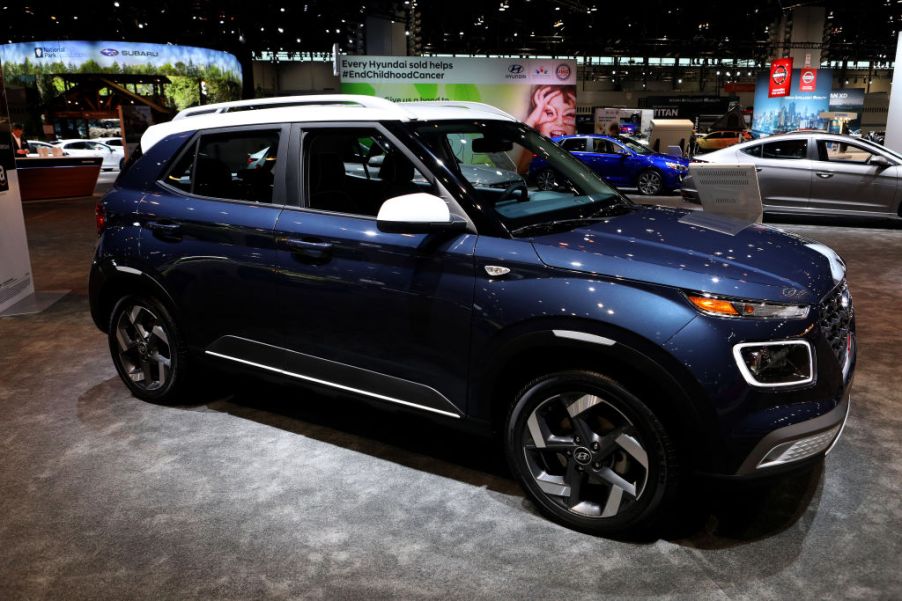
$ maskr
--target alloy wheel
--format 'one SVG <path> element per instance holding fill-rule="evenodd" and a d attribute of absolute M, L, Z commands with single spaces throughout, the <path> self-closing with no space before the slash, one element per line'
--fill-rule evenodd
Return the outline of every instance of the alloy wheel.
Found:
<path fill-rule="evenodd" d="M 121 312 L 115 326 L 115 334 L 118 358 L 123 371 L 135 386 L 146 391 L 154 391 L 163 388 L 171 378 L 173 354 L 168 335 L 163 323 L 152 310 L 142 304 L 133 304 Z"/>
<path fill-rule="evenodd" d="M 639 500 L 646 488 L 649 476 L 649 458 L 637 429 L 625 414 L 599 396 L 580 392 L 555 395 L 538 404 L 526 421 L 520 438 L 527 467 L 536 484 L 546 497 L 562 509 L 585 518 L 611 518 L 625 511 Z"/>
<path fill-rule="evenodd" d="M 639 175 L 638 184 L 638 188 L 641 193 L 645 195 L 654 195 L 659 193 L 662 187 L 662 180 L 660 175 L 654 171 L 646 171 Z"/>
<path fill-rule="evenodd" d="M 537 185 L 540 190 L 544 191 L 553 190 L 556 186 L 556 181 L 554 172 L 550 169 L 545 169 L 538 174 L 537 179 Z"/>

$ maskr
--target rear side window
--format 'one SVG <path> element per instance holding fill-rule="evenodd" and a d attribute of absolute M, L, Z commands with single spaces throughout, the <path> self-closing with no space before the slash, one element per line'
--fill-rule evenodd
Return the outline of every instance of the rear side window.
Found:
<path fill-rule="evenodd" d="M 570 151 L 585 151 L 586 147 L 586 140 L 583 138 L 569 138 L 562 141 L 560 145 L 563 149 Z"/>
<path fill-rule="evenodd" d="M 785 140 L 762 144 L 762 154 L 763 158 L 774 159 L 803 159 L 807 158 L 807 140 L 803 139 L 801 140 Z"/>
<path fill-rule="evenodd" d="M 274 183 L 274 171 L 277 160 L 280 134 L 280 130 L 252 130 L 254 131 L 205 134 L 187 150 L 172 168 L 165 180 L 167 184 L 198 196 L 266 203 L 272 202 Z"/>

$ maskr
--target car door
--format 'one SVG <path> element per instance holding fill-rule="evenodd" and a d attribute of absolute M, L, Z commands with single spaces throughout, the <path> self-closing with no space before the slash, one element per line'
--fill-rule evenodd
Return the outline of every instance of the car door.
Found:
<path fill-rule="evenodd" d="M 813 161 L 809 160 L 809 137 L 794 137 L 785 139 L 780 139 L 744 147 L 736 151 L 735 156 L 738 163 L 753 163 L 758 173 L 758 180 L 762 201 L 766 208 L 804 211 L 808 206 L 811 189 L 812 167 Z"/>
<path fill-rule="evenodd" d="M 561 148 L 568 151 L 575 157 L 592 168 L 592 153 L 588 152 L 589 148 L 588 143 L 588 138 L 582 137 L 573 137 L 561 140 L 560 144 Z"/>
<path fill-rule="evenodd" d="M 591 159 L 591 166 L 593 170 L 615 186 L 623 186 L 628 185 L 630 181 L 626 162 L 629 155 L 627 150 L 604 138 L 591 138 L 590 142 L 592 146 Z"/>
<path fill-rule="evenodd" d="M 876 212 L 896 214 L 898 205 L 899 185 L 902 170 L 897 161 L 865 145 L 833 138 L 817 138 L 816 142 L 819 160 L 815 162 L 810 207 L 818 212 L 851 211 Z M 887 165 L 874 164 L 875 157 L 881 157 L 891 164 Z"/>
<path fill-rule="evenodd" d="M 271 283 L 274 260 L 273 230 L 284 199 L 284 165 L 281 159 L 287 149 L 287 127 L 269 125 L 207 131 L 192 137 L 163 178 L 146 193 L 138 207 L 141 227 L 140 250 L 146 268 L 161 281 L 174 300 L 193 345 L 206 350 L 225 335 L 259 340 L 265 336 L 260 324 L 271 310 Z M 267 148 L 267 160 L 253 169 L 246 168 L 249 155 Z"/>
<path fill-rule="evenodd" d="M 284 208 L 275 229 L 277 287 L 271 291 L 277 305 L 270 326 L 284 357 L 281 369 L 295 377 L 354 392 L 391 404 L 396 403 L 446 415 L 458 416 L 465 408 L 473 294 L 475 234 L 470 232 L 419 234 L 387 233 L 379 230 L 375 218 L 384 199 L 420 192 L 440 195 L 452 206 L 451 197 L 405 148 L 379 124 L 305 126 L 300 134 L 298 166 L 302 166 L 295 205 Z M 368 163 L 369 156 L 385 155 L 377 169 Z"/>

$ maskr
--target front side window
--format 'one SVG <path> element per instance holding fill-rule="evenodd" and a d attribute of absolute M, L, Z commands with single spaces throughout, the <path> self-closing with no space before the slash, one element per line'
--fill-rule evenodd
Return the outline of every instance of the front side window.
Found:
<path fill-rule="evenodd" d="M 603 139 L 596 138 L 592 139 L 593 147 L 593 152 L 601 154 L 612 154 L 615 152 L 612 144 L 608 141 Z"/>
<path fill-rule="evenodd" d="M 868 164 L 876 154 L 875 152 L 859 145 L 838 142 L 827 140 L 819 140 L 818 145 L 819 159 L 823 161 L 839 163 L 858 164 Z"/>
<path fill-rule="evenodd" d="M 631 138 L 621 136 L 618 140 L 631 151 L 639 155 L 645 155 L 654 154 L 653 150 L 647 146 Z"/>
<path fill-rule="evenodd" d="M 398 147 L 382 133 L 372 128 L 318 128 L 309 130 L 304 134 L 303 155 L 307 203 L 310 208 L 327 211 L 372 217 L 376 216 L 383 202 L 389 198 L 420 192 L 435 194 L 436 188 Z"/>
<path fill-rule="evenodd" d="M 762 157 L 766 159 L 780 159 L 795 160 L 807 158 L 807 139 L 799 140 L 784 140 L 762 144 Z"/>
<path fill-rule="evenodd" d="M 551 227 L 576 227 L 576 221 L 594 218 L 613 210 L 631 206 L 630 202 L 564 149 L 522 124 L 498 121 L 441 122 L 415 124 L 414 134 L 441 163 L 467 183 L 477 204 L 492 211 L 514 235 L 528 235 L 532 227 L 555 224 Z"/>
<path fill-rule="evenodd" d="M 274 171 L 277 160 L 280 130 L 253 130 L 251 131 L 204 134 L 178 160 L 164 180 L 167 184 L 192 194 L 206 197 L 264 203 L 272 203 L 274 184 Z"/>

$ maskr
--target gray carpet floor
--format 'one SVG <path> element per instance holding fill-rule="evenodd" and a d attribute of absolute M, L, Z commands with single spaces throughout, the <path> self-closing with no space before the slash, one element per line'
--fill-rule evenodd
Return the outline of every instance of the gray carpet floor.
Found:
<path fill-rule="evenodd" d="M 902 228 L 888 226 L 780 224 L 833 246 L 845 257 L 858 313 L 860 355 L 851 416 L 842 441 L 821 466 L 756 486 L 712 485 L 697 493 L 703 509 L 665 538 L 649 541 L 615 541 L 578 534 L 547 521 L 525 500 L 491 444 L 412 417 L 380 412 L 354 402 L 273 385 L 247 384 L 184 407 L 161 407 L 133 399 L 115 374 L 103 335 L 95 329 L 88 314 L 87 275 L 94 244 L 93 199 L 32 204 L 25 210 L 38 289 L 73 291 L 44 313 L 0 320 L 0 600 L 319 599 L 712 599 L 902 599 L 902 311 Z"/>

